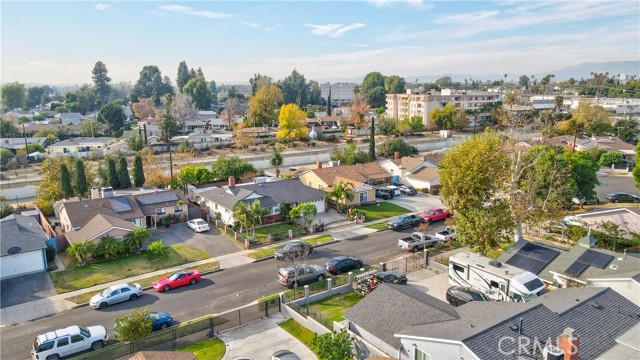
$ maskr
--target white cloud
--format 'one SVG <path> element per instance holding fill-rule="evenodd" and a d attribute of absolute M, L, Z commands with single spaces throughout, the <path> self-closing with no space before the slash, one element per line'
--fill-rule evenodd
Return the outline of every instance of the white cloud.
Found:
<path fill-rule="evenodd" d="M 232 17 L 231 14 L 215 12 L 206 10 L 196 10 L 190 7 L 179 5 L 165 5 L 158 7 L 158 10 L 162 10 L 181 14 L 199 16 L 208 18 L 213 19 L 219 19 Z"/>
<path fill-rule="evenodd" d="M 365 27 L 365 25 L 361 23 L 355 23 L 350 25 L 338 24 L 327 24 L 323 25 L 305 24 L 305 26 L 312 28 L 311 33 L 315 35 L 322 36 L 326 35 L 332 38 L 337 38 L 341 36 L 345 33 L 352 30 L 359 28 Z"/>
<path fill-rule="evenodd" d="M 274 30 L 276 26 L 277 27 L 282 25 L 270 26 L 264 26 L 260 23 L 245 22 L 241 23 L 246 26 L 257 30 L 270 31 Z"/>
<path fill-rule="evenodd" d="M 423 0 L 368 0 L 368 3 L 373 6 L 378 8 L 393 7 L 399 4 L 405 4 L 411 6 L 415 8 L 431 8 L 425 4 Z"/>
<path fill-rule="evenodd" d="M 102 11 L 107 10 L 110 6 L 111 8 L 111 4 L 99 3 L 95 5 L 95 8 L 100 11 Z"/>

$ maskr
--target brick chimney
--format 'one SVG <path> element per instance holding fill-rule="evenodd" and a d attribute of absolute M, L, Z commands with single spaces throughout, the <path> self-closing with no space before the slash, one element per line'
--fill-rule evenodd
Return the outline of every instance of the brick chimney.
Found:
<path fill-rule="evenodd" d="M 394 159 L 396 160 L 400 159 L 400 153 L 396 151 L 395 153 L 394 151 Z"/>
<path fill-rule="evenodd" d="M 236 184 L 235 178 L 232 175 L 230 178 L 229 176 L 228 182 L 228 186 L 231 187 L 235 186 Z"/>
<path fill-rule="evenodd" d="M 579 348 L 580 343 L 578 335 L 575 329 L 571 328 L 565 328 L 564 332 L 558 337 L 558 347 L 564 351 L 564 360 L 578 360 Z"/>
<path fill-rule="evenodd" d="M 322 169 L 322 163 L 321 161 L 317 161 L 316 163 L 317 169 Z"/>
<path fill-rule="evenodd" d="M 95 199 L 100 198 L 100 191 L 97 187 L 93 187 L 91 190 L 91 199 Z"/>

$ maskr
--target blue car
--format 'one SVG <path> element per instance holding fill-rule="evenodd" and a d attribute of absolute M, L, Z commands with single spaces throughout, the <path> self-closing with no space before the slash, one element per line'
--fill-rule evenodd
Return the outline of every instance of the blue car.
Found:
<path fill-rule="evenodd" d="M 150 312 L 147 318 L 152 320 L 152 331 L 155 331 L 167 328 L 173 325 L 173 320 L 172 316 L 165 312 Z M 117 339 L 118 335 L 117 323 L 113 326 L 113 331 Z"/>

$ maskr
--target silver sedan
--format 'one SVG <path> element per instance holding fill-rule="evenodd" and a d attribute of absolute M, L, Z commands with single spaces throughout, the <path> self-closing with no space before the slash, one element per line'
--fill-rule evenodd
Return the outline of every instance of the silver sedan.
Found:
<path fill-rule="evenodd" d="M 111 305 L 125 301 L 136 301 L 142 294 L 141 285 L 136 283 L 132 284 L 125 283 L 112 286 L 93 296 L 90 301 L 90 307 L 95 308 L 104 309 Z"/>

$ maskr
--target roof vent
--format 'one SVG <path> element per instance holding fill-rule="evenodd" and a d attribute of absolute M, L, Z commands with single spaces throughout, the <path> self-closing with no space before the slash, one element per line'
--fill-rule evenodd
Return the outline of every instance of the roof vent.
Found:
<path fill-rule="evenodd" d="M 612 264 L 609 268 L 612 270 L 616 270 L 618 269 L 618 265 L 616 264 Z"/>
<path fill-rule="evenodd" d="M 591 306 L 594 308 L 599 310 L 602 309 L 602 305 L 601 305 L 598 303 L 594 301 L 595 302 L 591 302 Z"/>
<path fill-rule="evenodd" d="M 15 255 L 21 252 L 22 251 L 20 247 L 12 247 L 8 249 L 7 253 L 10 255 Z"/>
<path fill-rule="evenodd" d="M 496 260 L 491 260 L 490 262 L 489 260 L 489 265 L 493 266 L 497 268 L 501 268 L 502 267 L 502 263 Z"/>
<path fill-rule="evenodd" d="M 518 331 L 519 329 L 519 328 L 518 324 L 513 324 L 508 327 L 513 331 Z"/>

